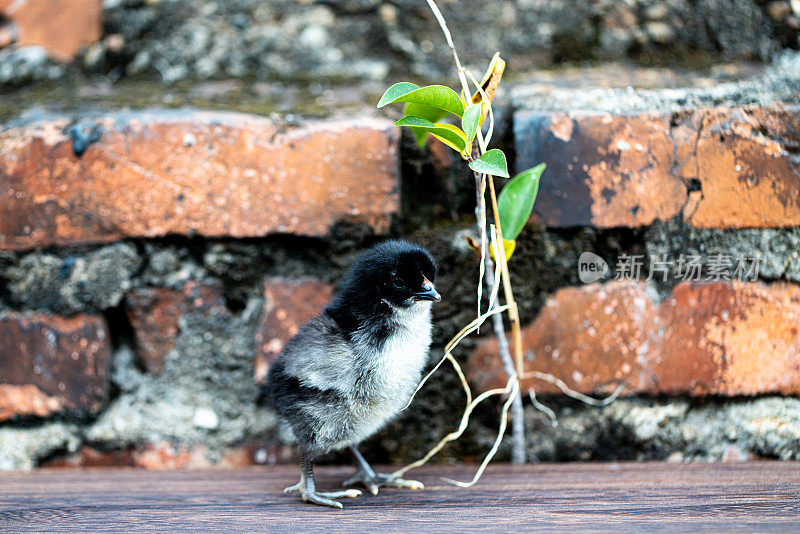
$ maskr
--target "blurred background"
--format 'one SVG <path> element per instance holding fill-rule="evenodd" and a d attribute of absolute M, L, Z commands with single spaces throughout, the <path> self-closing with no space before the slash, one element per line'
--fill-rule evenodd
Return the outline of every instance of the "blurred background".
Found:
<path fill-rule="evenodd" d="M 474 184 L 466 166 L 435 140 L 422 147 L 392 124 L 399 111 L 374 109 L 385 88 L 401 80 L 457 86 L 451 55 L 425 1 L 403 0 L 0 0 L 0 470 L 103 465 L 179 468 L 283 463 L 294 455 L 270 411 L 255 406 L 259 383 L 286 340 L 325 304 L 357 253 L 386 236 L 401 236 L 429 247 L 440 262 L 433 355 L 474 316 L 478 261 L 464 239 L 474 232 Z M 518 170 L 547 162 L 533 217 L 519 238 L 510 267 L 523 324 L 528 369 L 551 373 L 582 393 L 602 396 L 625 384 L 622 397 L 605 407 L 591 407 L 564 396 L 550 382 L 524 381 L 555 414 L 557 424 L 526 400 L 527 458 L 530 462 L 588 460 L 742 461 L 759 458 L 800 459 L 800 10 L 798 0 L 506 0 L 452 0 L 440 2 L 463 62 L 479 77 L 496 51 L 509 63 L 495 103 L 495 141 Z M 463 395 L 452 371 L 441 369 L 408 410 L 367 444 L 368 459 L 381 464 L 415 460 L 458 424 Z M 456 353 L 477 392 L 506 383 L 489 328 L 461 344 Z M 482 405 L 465 435 L 436 458 L 442 462 L 474 461 L 492 446 L 500 405 Z"/>

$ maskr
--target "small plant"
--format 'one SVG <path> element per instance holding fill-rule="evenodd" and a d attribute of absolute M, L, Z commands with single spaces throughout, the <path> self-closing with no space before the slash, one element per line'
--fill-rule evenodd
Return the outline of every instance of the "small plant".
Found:
<path fill-rule="evenodd" d="M 378 103 L 378 108 L 394 103 L 404 103 L 404 116 L 395 125 L 411 128 L 419 144 L 424 145 L 428 136 L 432 136 L 457 152 L 468 164 L 474 174 L 477 198 L 476 214 L 480 243 L 470 242 L 480 254 L 479 279 L 477 289 L 477 318 L 447 344 L 444 356 L 431 372 L 435 372 L 445 359 L 450 361 L 461 379 L 467 398 L 467 404 L 459 429 L 446 437 L 422 459 L 398 471 L 398 475 L 425 462 L 448 442 L 458 438 L 466 427 L 471 413 L 478 403 L 493 395 L 507 394 L 508 398 L 504 404 L 500 430 L 495 444 L 470 485 L 474 484 L 496 451 L 505 431 L 508 411 L 513 405 L 513 461 L 520 463 L 525 461 L 525 443 L 522 406 L 518 379 L 523 374 L 523 355 L 520 323 L 507 266 L 515 247 L 515 241 L 531 214 L 544 164 L 521 172 L 508 183 L 499 196 L 495 192 L 494 176 L 509 178 L 506 155 L 500 149 L 487 149 L 494 129 L 494 116 L 491 104 L 504 72 L 505 62 L 496 53 L 480 83 L 461 63 L 445 21 L 435 2 L 427 0 L 444 34 L 453 56 L 461 85 L 461 94 L 446 86 L 436 85 L 421 87 L 409 82 L 396 83 L 388 89 Z M 458 364 L 450 352 L 464 337 L 477 330 L 490 316 L 499 341 L 504 365 L 509 377 L 506 388 L 488 391 L 474 399 Z M 512 361 L 501 316 L 506 312 L 511 323 L 514 357 Z M 486 198 L 487 184 L 493 216 L 487 235 Z M 489 307 L 485 314 L 481 311 L 484 284 L 489 292 Z M 502 284 L 506 304 L 499 305 L 497 294 Z M 457 125 L 441 121 L 449 115 L 461 124 Z M 468 80 L 474 85 L 471 91 Z M 419 384 L 424 384 L 430 374 Z M 487 120 L 485 135 L 483 128 Z"/>
<path fill-rule="evenodd" d="M 445 347 L 444 355 L 417 387 L 417 392 L 446 359 L 451 363 L 459 377 L 466 396 L 466 406 L 458 429 L 444 437 L 421 459 L 395 472 L 394 476 L 400 476 L 409 470 L 424 464 L 446 444 L 459 438 L 468 425 L 471 413 L 479 403 L 492 396 L 508 395 L 502 407 L 500 426 L 495 442 L 471 481 L 447 481 L 460 486 L 470 486 L 476 483 L 495 454 L 506 431 L 508 412 L 512 410 L 512 462 L 525 463 L 525 438 L 524 417 L 520 391 L 520 379 L 530 376 L 554 383 L 567 394 L 593 404 L 611 402 L 620 390 L 604 401 L 597 401 L 571 390 L 559 379 L 543 373 L 524 374 L 521 326 L 507 265 L 514 252 L 516 239 L 530 218 L 545 164 L 522 171 L 511 179 L 497 196 L 493 177 L 509 178 L 507 159 L 502 150 L 488 147 L 494 130 L 493 100 L 505 68 L 505 62 L 496 53 L 480 82 L 467 68 L 463 67 L 446 23 L 434 0 L 426 0 L 441 28 L 453 56 L 461 87 L 461 93 L 441 84 L 422 87 L 409 82 L 399 82 L 388 88 L 378 103 L 379 108 L 396 103 L 404 103 L 403 116 L 395 125 L 410 128 L 422 147 L 430 135 L 457 152 L 473 172 L 476 190 L 476 219 L 480 241 L 467 240 L 480 255 L 479 276 L 477 288 L 477 318 L 461 330 Z M 468 335 L 478 330 L 485 321 L 490 318 L 499 343 L 500 353 L 508 379 L 506 387 L 490 390 L 474 398 L 462 370 L 450 352 Z M 504 312 L 508 316 L 512 333 L 513 359 L 507 340 L 502 318 Z M 538 403 L 532 388 L 529 392 L 533 405 L 554 418 L 552 411 Z M 487 186 L 493 221 L 487 225 L 486 193 Z M 483 313 L 481 308 L 484 286 L 489 296 L 488 309 Z M 499 305 L 498 293 L 502 286 L 505 304 Z M 447 117 L 457 124 L 442 121 Z"/>

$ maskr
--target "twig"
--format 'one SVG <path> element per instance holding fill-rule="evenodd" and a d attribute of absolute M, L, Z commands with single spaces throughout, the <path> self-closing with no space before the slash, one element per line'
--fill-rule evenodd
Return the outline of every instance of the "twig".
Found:
<path fill-rule="evenodd" d="M 521 399 L 518 395 L 512 405 L 512 462 L 516 464 L 525 463 L 525 441 L 524 412 Z M 497 314 L 492 314 L 492 322 L 494 333 L 498 340 L 500 357 L 506 372 L 509 377 L 516 375 L 507 340 L 501 316 Z M 486 255 L 483 259 L 485 267 L 484 282 L 488 288 L 494 288 L 497 284 L 495 277 L 495 267 L 490 256 Z M 476 219 L 480 230 L 482 225 L 481 206 L 483 197 L 479 183 L 482 177 L 475 173 L 476 185 L 476 193 L 481 197 L 476 203 Z M 506 306 L 511 306 L 507 302 Z"/>
<path fill-rule="evenodd" d="M 461 83 L 465 98 L 469 97 L 469 87 L 460 61 L 453 42 L 452 37 L 448 28 L 445 20 L 434 0 L 426 0 L 429 6 L 437 20 L 438 23 L 445 36 L 448 45 L 453 55 L 458 72 L 459 79 Z"/>
<path fill-rule="evenodd" d="M 511 444 L 512 450 L 512 464 L 522 464 L 526 462 L 526 455 L 524 411 L 521 396 L 517 395 L 511 404 L 512 424 Z M 492 316 L 493 329 L 498 341 L 500 357 L 505 371 L 509 377 L 516 376 L 502 319 L 502 315 L 496 314 Z M 487 265 L 485 282 L 489 287 L 495 284 L 493 267 L 491 257 L 486 258 Z"/>
<path fill-rule="evenodd" d="M 514 343 L 514 354 L 515 368 L 518 375 L 522 375 L 524 371 L 523 366 L 523 352 L 520 319 L 519 318 L 518 309 L 514 297 L 505 255 L 504 253 L 496 257 L 501 266 L 501 275 L 506 302 L 511 308 L 509 311 L 509 317 L 512 327 L 512 336 Z M 500 225 L 499 213 L 495 191 L 493 177 L 489 176 L 489 186 L 490 195 L 495 222 L 499 235 L 499 239 L 502 243 L 502 229 Z"/>
<path fill-rule="evenodd" d="M 477 397 L 468 405 L 464 412 L 458 429 L 441 439 L 423 458 L 412 463 L 392 473 L 392 477 L 399 477 L 409 470 L 420 466 L 424 464 L 448 443 L 457 439 L 461 436 L 468 425 L 470 416 L 475 407 L 481 402 L 490 396 L 506 394 L 508 391 L 508 386 L 505 388 L 492 389 L 483 393 Z M 504 431 L 504 425 L 500 428 Z"/>
<path fill-rule="evenodd" d="M 520 399 L 519 390 L 519 381 L 517 376 L 514 374 L 509 377 L 507 385 L 504 392 L 510 392 L 509 397 L 504 404 L 502 410 L 500 426 L 494 443 L 476 472 L 473 478 L 470 482 L 462 482 L 443 477 L 442 480 L 460 487 L 470 487 L 476 484 L 482 475 L 486 467 L 496 453 L 504 435 L 507 423 L 509 407 L 516 400 Z"/>
<path fill-rule="evenodd" d="M 598 407 L 607 406 L 615 400 L 628 385 L 624 382 L 619 384 L 613 393 L 603 399 L 596 399 L 574 390 L 570 388 L 560 379 L 550 374 L 537 371 L 529 371 L 520 376 L 521 380 L 527 378 L 537 378 L 555 385 L 566 395 L 589 405 Z"/>
<path fill-rule="evenodd" d="M 479 264 L 479 278 L 477 284 L 477 302 L 478 316 L 481 315 L 481 309 L 483 282 L 485 275 L 485 260 L 487 256 L 486 210 L 485 197 L 486 179 L 485 175 L 481 175 L 476 185 L 476 192 L 479 197 L 476 204 L 476 213 L 477 223 L 479 227 L 481 260 Z"/>
<path fill-rule="evenodd" d="M 495 270 L 492 276 L 493 282 L 486 284 L 493 289 L 492 290 L 489 300 L 489 310 L 493 310 L 496 306 L 498 293 L 500 284 L 496 281 L 501 277 L 500 266 L 498 263 L 494 263 Z M 492 248 L 496 258 L 503 250 L 502 245 L 497 237 L 494 225 L 490 225 L 491 235 L 495 237 L 492 240 Z"/>
<path fill-rule="evenodd" d="M 557 419 L 555 412 L 550 408 L 538 401 L 534 388 L 530 387 L 528 391 L 529 397 L 534 407 L 535 408 L 546 415 L 550 419 L 552 428 L 558 426 Z"/>
<path fill-rule="evenodd" d="M 512 462 L 516 464 L 526 463 L 525 442 L 524 412 L 521 397 L 517 396 L 516 400 L 512 404 Z M 492 315 L 492 322 L 494 333 L 498 341 L 500 357 L 506 372 L 509 377 L 516 375 L 515 368 L 510 352 L 501 315 Z M 490 256 L 484 256 L 484 282 L 487 287 L 493 287 L 497 284 L 494 275 L 495 270 L 494 264 Z M 474 172 L 476 183 L 476 193 L 478 197 L 475 210 L 479 232 L 481 229 L 482 221 L 486 219 L 481 217 L 482 200 L 484 199 L 479 183 L 482 176 Z M 512 306 L 507 301 L 506 306 Z"/>
<path fill-rule="evenodd" d="M 476 218 L 483 238 L 486 222 L 485 197 L 486 182 L 488 181 L 494 219 L 492 230 L 492 241 L 498 245 L 495 249 L 495 256 L 500 273 L 506 302 L 510 307 L 509 314 L 514 342 L 514 362 L 512 360 L 501 316 L 493 316 L 492 321 L 495 334 L 498 339 L 499 350 L 506 373 L 510 377 L 514 374 L 521 375 L 523 371 L 523 352 L 520 321 L 517 306 L 514 298 L 503 245 L 502 232 L 493 177 L 475 173 L 476 180 L 476 188 L 480 192 L 476 204 Z M 521 396 L 517 396 L 512 405 L 512 462 L 519 464 L 526 462 L 526 455 L 524 413 Z M 468 69 L 464 69 L 476 87 L 482 99 L 487 104 L 490 121 L 489 131 L 485 140 L 480 129 L 477 133 L 477 141 L 480 153 L 485 153 L 493 128 L 493 113 L 488 97 L 481 86 Z M 482 254 L 481 271 L 489 271 L 482 275 L 488 288 L 496 286 L 492 260 Z M 479 179 L 481 186 L 477 185 Z"/>

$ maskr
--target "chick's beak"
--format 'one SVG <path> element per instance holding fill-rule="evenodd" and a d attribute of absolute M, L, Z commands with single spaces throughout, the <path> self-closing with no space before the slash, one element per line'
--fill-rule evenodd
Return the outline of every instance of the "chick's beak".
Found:
<path fill-rule="evenodd" d="M 422 300 L 439 301 L 441 300 L 441 296 L 436 289 L 433 283 L 428 280 L 429 279 L 423 277 L 423 283 L 421 287 L 421 291 L 414 294 L 415 300 Z"/>

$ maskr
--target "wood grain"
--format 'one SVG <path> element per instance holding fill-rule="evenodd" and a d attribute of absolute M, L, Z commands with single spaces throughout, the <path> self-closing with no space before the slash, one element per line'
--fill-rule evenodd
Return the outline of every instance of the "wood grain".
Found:
<path fill-rule="evenodd" d="M 55 470 L 0 474 L 0 532 L 132 532 L 195 532 L 314 531 L 337 532 L 382 531 L 511 531 L 572 532 L 589 530 L 695 532 L 699 530 L 761 532 L 800 531 L 800 462 L 762 462 L 735 464 L 672 464 L 668 463 L 546 464 L 524 466 L 492 465 L 480 483 L 471 489 L 456 488 L 439 481 L 440 475 L 464 480 L 471 477 L 474 466 L 432 466 L 419 469 L 414 475 L 428 486 L 425 491 L 381 490 L 380 495 L 345 500 L 345 510 L 333 510 L 301 503 L 297 495 L 283 495 L 280 489 L 297 481 L 298 469 L 288 466 L 206 471 L 150 471 L 129 469 Z M 333 489 L 353 470 L 349 467 L 317 467 L 318 488 Z"/>

